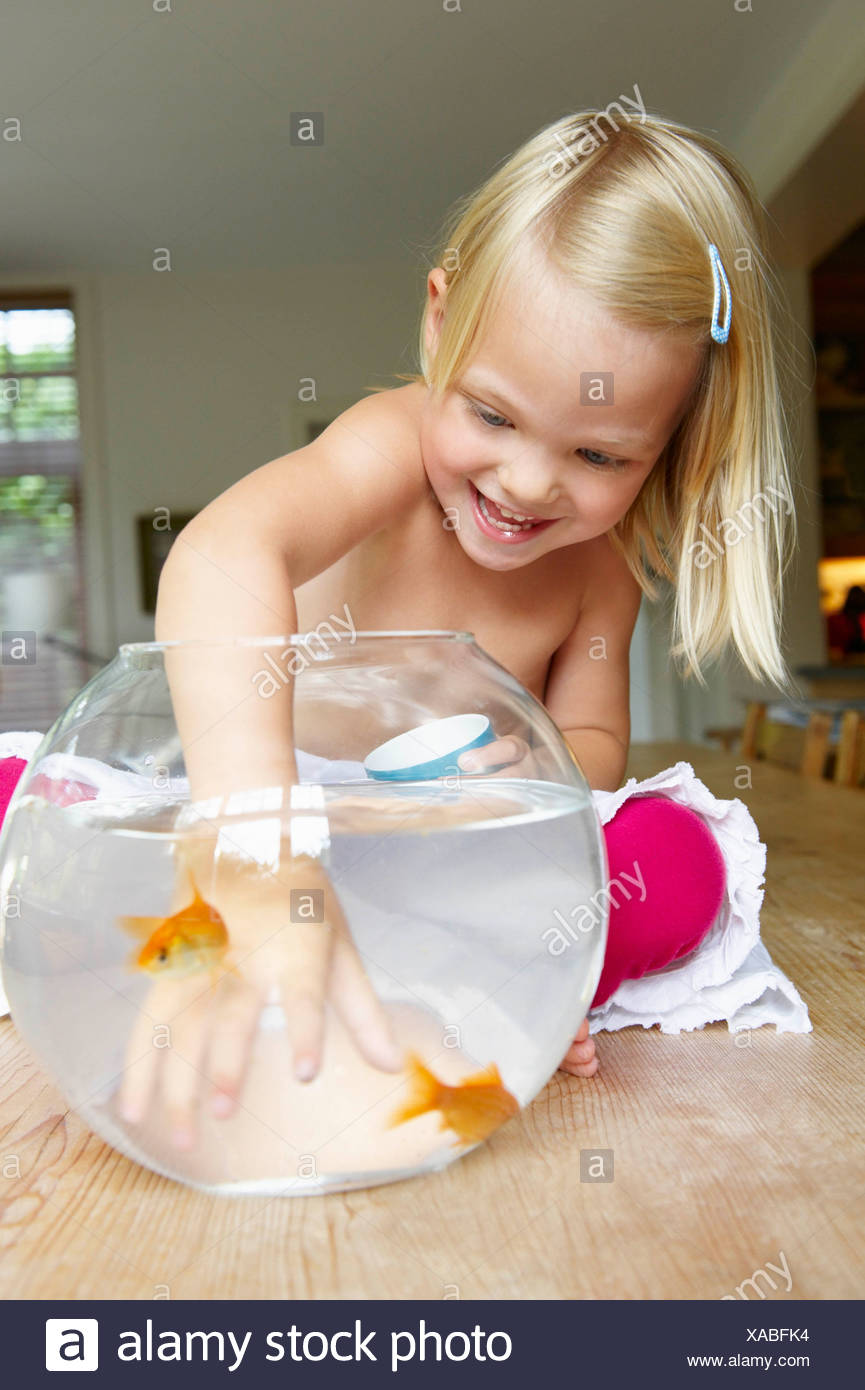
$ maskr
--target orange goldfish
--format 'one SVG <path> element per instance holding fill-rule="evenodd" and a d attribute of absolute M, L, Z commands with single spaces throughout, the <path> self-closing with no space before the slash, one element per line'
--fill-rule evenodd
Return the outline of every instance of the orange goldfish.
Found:
<path fill-rule="evenodd" d="M 136 936 L 147 938 L 143 947 L 132 956 L 131 965 L 153 975 L 180 978 L 208 969 L 216 970 L 229 943 L 228 931 L 219 912 L 202 898 L 197 886 L 193 883 L 194 901 L 167 918 L 130 916 L 118 919 L 122 927 Z"/>
<path fill-rule="evenodd" d="M 389 1122 L 391 1127 L 432 1111 L 441 1111 L 441 1129 L 453 1129 L 458 1135 L 461 1144 L 476 1144 L 484 1139 L 520 1108 L 516 1099 L 503 1085 L 497 1065 L 493 1063 L 485 1069 L 452 1086 L 442 1082 L 427 1068 L 417 1054 L 409 1053 L 407 1063 L 410 1082 L 410 1099 L 396 1111 Z"/>

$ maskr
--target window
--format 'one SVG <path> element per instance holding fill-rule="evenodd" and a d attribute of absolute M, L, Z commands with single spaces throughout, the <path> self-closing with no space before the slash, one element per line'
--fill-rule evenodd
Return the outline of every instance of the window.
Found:
<path fill-rule="evenodd" d="M 81 453 L 79 424 L 75 318 L 69 292 L 0 292 L 0 605 L 3 632 L 33 633 L 27 662 L 16 666 L 4 642 L 0 681 L 0 727 L 8 729 L 46 729 L 91 672 L 83 653 L 86 645 L 82 581 L 80 511 Z"/>

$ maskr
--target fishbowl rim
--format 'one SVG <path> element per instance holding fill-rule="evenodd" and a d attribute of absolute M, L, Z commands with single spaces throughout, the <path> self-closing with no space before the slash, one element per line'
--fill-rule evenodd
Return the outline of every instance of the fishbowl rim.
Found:
<path fill-rule="evenodd" d="M 118 652 L 121 656 L 157 652 L 178 648 L 271 646 L 280 643 L 307 643 L 309 638 L 319 636 L 316 628 L 303 633 L 217 638 L 190 638 L 172 639 L 165 641 L 135 642 L 118 644 Z M 461 641 L 477 645 L 476 637 L 472 632 L 446 629 L 412 630 L 356 630 L 351 641 L 352 647 L 359 639 L 440 640 Z"/>

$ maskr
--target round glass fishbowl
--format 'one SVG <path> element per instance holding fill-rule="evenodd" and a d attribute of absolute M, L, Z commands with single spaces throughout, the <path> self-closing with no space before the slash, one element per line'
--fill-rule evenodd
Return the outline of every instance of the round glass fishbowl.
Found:
<path fill-rule="evenodd" d="M 607 932 L 606 847 L 586 779 L 543 705 L 464 631 L 339 632 L 323 623 L 314 632 L 289 636 L 128 644 L 77 695 L 39 745 L 16 788 L 0 838 L 3 979 L 15 1024 L 84 1122 L 116 1148 L 164 1176 L 219 1193 L 310 1194 L 383 1183 L 443 1167 L 478 1144 L 534 1098 L 557 1069 L 590 1005 L 601 972 Z"/>

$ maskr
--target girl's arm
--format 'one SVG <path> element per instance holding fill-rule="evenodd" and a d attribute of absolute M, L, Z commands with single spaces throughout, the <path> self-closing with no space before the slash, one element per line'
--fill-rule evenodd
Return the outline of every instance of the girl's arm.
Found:
<path fill-rule="evenodd" d="M 613 791 L 618 789 L 622 782 L 627 764 L 628 748 L 618 737 L 606 730 L 582 728 L 574 730 L 560 730 L 572 750 L 589 784 L 592 789 Z"/>
<path fill-rule="evenodd" d="M 298 629 L 294 588 L 322 572 L 363 539 L 401 515 L 423 495 L 425 477 L 417 450 L 409 447 L 404 425 L 386 401 L 375 395 L 357 402 L 308 446 L 266 464 L 240 480 L 210 503 L 177 537 L 160 576 L 155 628 L 157 641 L 212 638 L 215 644 L 239 636 L 286 636 Z M 168 650 L 166 668 L 193 800 L 234 790 L 297 782 L 293 732 L 293 679 L 269 699 L 259 692 L 262 648 L 217 646 Z"/>
<path fill-rule="evenodd" d="M 629 692 L 629 653 L 631 637 L 638 615 L 642 591 L 622 558 L 608 546 L 602 546 L 593 560 L 594 566 L 576 624 L 551 661 L 545 692 L 545 706 L 569 743 L 592 789 L 615 790 L 620 786 L 626 767 L 630 733 Z"/>
<path fill-rule="evenodd" d="M 219 496 L 179 534 L 161 574 L 156 619 L 156 640 L 212 639 L 214 645 L 168 648 L 167 674 L 193 801 L 249 789 L 296 784 L 292 711 L 293 679 L 267 700 L 253 679 L 261 665 L 261 648 L 217 645 L 237 636 L 290 636 L 298 626 L 294 588 L 325 569 L 364 537 L 389 523 L 424 493 L 425 473 L 415 468 L 393 411 L 375 397 L 360 401 L 305 448 L 264 465 Z M 231 1113 L 239 1100 L 262 1005 L 275 984 L 280 992 L 297 1077 L 310 1080 L 322 1064 L 326 994 L 369 1063 L 387 1070 L 402 1064 L 385 1012 L 364 971 L 338 899 L 319 859 L 295 854 L 283 833 L 278 848 L 258 836 L 269 855 L 266 866 L 250 853 L 235 816 L 210 816 L 190 822 L 178 848 L 197 887 L 226 923 L 231 948 L 229 993 L 203 990 L 201 978 L 156 978 L 129 1039 L 119 1103 L 129 1122 L 144 1118 L 155 1093 L 158 1068 L 177 1144 L 193 1142 L 199 1085 L 211 1086 L 221 1114 Z M 291 910 L 293 888 L 319 893 L 322 906 L 316 921 L 298 920 Z M 152 1047 L 153 1025 L 183 1015 L 182 1034 L 165 1049 Z"/>

